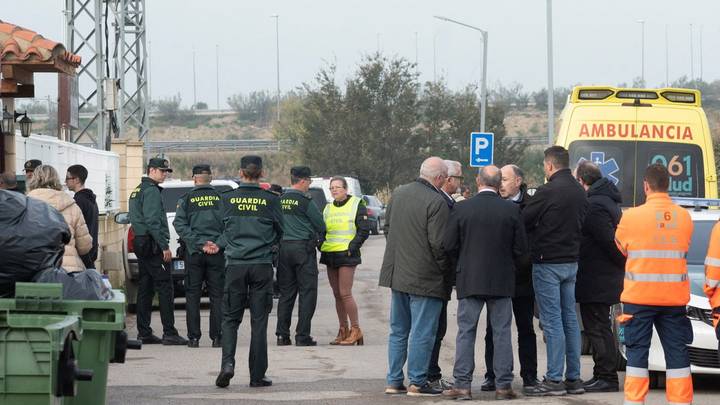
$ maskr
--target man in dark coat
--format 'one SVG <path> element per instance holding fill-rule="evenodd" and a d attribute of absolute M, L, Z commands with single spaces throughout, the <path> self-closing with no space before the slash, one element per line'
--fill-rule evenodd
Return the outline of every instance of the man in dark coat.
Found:
<path fill-rule="evenodd" d="M 543 169 L 548 182 L 539 187 L 522 212 L 526 230 L 530 234 L 531 258 L 533 265 L 533 287 L 538 305 L 548 352 L 547 372 L 543 383 L 524 389 L 525 395 L 536 396 L 575 394 L 585 393 L 580 377 L 580 352 L 581 340 L 575 305 L 575 285 L 582 227 L 588 206 L 586 194 L 573 176 L 569 168 L 569 152 L 561 146 L 551 146 L 544 151 Z"/>
<path fill-rule="evenodd" d="M 517 329 L 518 347 L 518 355 L 521 368 L 520 373 L 525 388 L 537 385 L 539 382 L 537 378 L 537 345 L 533 322 L 535 301 L 532 285 L 532 265 L 529 254 L 516 261 L 515 294 L 512 299 L 512 307 Z M 523 183 L 524 173 L 518 166 L 512 164 L 504 166 L 501 170 L 502 178 L 502 185 L 499 191 L 501 197 L 517 204 L 521 212 L 531 198 L 527 193 L 527 186 Z M 493 357 L 494 351 L 492 325 L 488 321 L 485 338 L 485 359 L 486 369 L 485 380 L 481 386 L 482 391 L 495 391 L 495 375 L 493 371 Z"/>
<path fill-rule="evenodd" d="M 580 306 L 581 317 L 585 335 L 590 341 L 594 361 L 593 378 L 585 383 L 585 391 L 590 392 L 615 392 L 619 390 L 618 377 L 616 367 L 616 346 L 610 323 L 610 307 L 618 303 L 623 288 L 625 257 L 617 248 L 614 239 L 615 231 L 620 220 L 622 211 L 619 206 L 621 202 L 621 194 L 615 185 L 601 174 L 597 166 L 589 161 L 583 161 L 577 166 L 576 177 L 587 193 L 590 207 L 583 226 L 576 287 L 576 299 Z"/>
<path fill-rule="evenodd" d="M 487 305 L 488 311 L 487 317 L 493 325 L 493 341 L 495 350 L 493 365 L 496 389 L 496 399 L 515 399 L 516 395 L 511 387 L 513 376 L 513 353 L 511 340 L 512 298 L 515 292 L 515 261 L 527 255 L 527 245 L 524 227 L 518 205 L 502 199 L 498 194 L 501 183 L 501 170 L 494 166 L 485 166 L 477 176 L 478 195 L 456 206 L 452 212 L 443 243 L 452 261 L 456 263 L 456 289 L 459 302 L 457 313 L 458 331 L 456 339 L 456 352 L 453 376 L 455 381 L 452 389 L 444 391 L 442 395 L 457 399 L 470 399 L 473 374 L 475 368 L 474 351 L 478 322 L 483 306 Z"/>
<path fill-rule="evenodd" d="M 395 190 L 387 209 L 384 230 L 387 240 L 380 277 L 379 285 L 392 289 L 390 332 L 388 343 L 388 368 L 386 394 L 406 393 L 410 396 L 439 395 L 443 392 L 431 386 L 427 381 L 428 366 L 436 336 L 443 301 L 449 299 L 449 293 L 446 287 L 452 268 L 442 246 L 442 242 L 449 213 L 449 209 L 438 189 L 447 181 L 448 169 L 444 161 L 436 156 L 424 160 L 420 170 L 420 178 Z M 403 370 L 406 359 L 410 386 L 405 389 Z"/>

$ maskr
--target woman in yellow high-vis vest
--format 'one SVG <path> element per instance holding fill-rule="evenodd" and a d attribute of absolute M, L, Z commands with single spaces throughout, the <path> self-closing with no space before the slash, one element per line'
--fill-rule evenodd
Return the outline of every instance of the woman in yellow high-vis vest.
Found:
<path fill-rule="evenodd" d="M 334 200 L 331 204 L 326 205 L 323 214 L 327 230 L 325 240 L 322 245 L 320 263 L 327 265 L 328 279 L 334 294 L 336 310 L 340 324 L 338 335 L 331 345 L 363 345 L 363 335 L 359 326 L 357 305 L 352 295 L 352 287 L 356 265 L 361 264 L 360 248 L 369 235 L 370 230 L 367 218 L 367 212 L 364 202 L 360 197 L 348 195 L 347 183 L 344 177 L 333 177 L 330 182 L 330 190 Z"/>

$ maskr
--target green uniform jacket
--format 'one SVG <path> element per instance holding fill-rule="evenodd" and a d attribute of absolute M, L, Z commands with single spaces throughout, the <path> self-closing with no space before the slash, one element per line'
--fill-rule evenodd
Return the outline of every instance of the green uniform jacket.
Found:
<path fill-rule="evenodd" d="M 194 188 L 178 200 L 173 225 L 180 238 L 184 241 L 190 254 L 201 252 L 204 245 L 207 241 L 216 242 L 223 231 L 222 216 L 222 201 L 219 193 L 210 185 L 201 185 Z"/>
<path fill-rule="evenodd" d="M 131 194 L 129 200 L 129 218 L 134 232 L 136 236 L 151 236 L 163 251 L 169 248 L 169 231 L 167 217 L 163 204 L 161 193 L 162 189 L 160 188 L 158 183 L 148 177 L 143 177 L 139 186 L 134 189 Z"/>
<path fill-rule="evenodd" d="M 261 189 L 257 183 L 241 183 L 239 188 L 222 193 L 223 209 L 223 232 L 216 244 L 220 247 L 225 249 L 226 264 L 272 264 L 273 253 L 282 237 L 282 226 L 283 220 L 279 197 L 272 193 Z"/>
<path fill-rule="evenodd" d="M 312 198 L 310 195 L 294 189 L 290 189 L 283 194 L 280 199 L 283 216 L 283 235 L 282 240 L 320 240 L 324 239 L 326 229 L 323 217 L 316 204 L 312 202 Z"/>

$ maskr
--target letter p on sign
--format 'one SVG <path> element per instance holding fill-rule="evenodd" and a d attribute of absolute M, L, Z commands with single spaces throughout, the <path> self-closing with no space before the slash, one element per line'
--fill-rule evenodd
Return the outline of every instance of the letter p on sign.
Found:
<path fill-rule="evenodd" d="M 471 133 L 470 146 L 470 167 L 481 167 L 491 165 L 493 164 L 494 138 L 494 133 L 483 133 L 476 132 Z"/>

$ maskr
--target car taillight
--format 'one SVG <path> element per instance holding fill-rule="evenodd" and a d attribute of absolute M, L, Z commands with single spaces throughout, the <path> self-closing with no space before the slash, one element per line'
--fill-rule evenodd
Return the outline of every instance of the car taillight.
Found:
<path fill-rule="evenodd" d="M 370 216 L 374 216 L 374 211 L 372 209 L 368 208 L 367 209 L 367 214 Z"/>
<path fill-rule="evenodd" d="M 130 227 L 128 231 L 127 240 L 127 247 L 128 253 L 134 253 L 133 241 L 135 236 L 134 232 L 132 227 Z"/>

